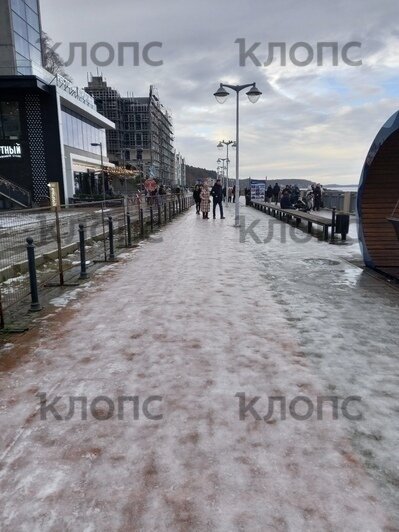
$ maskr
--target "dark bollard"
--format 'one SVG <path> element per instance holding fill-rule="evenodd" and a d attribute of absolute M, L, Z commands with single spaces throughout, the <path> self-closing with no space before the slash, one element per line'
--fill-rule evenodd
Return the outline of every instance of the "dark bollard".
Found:
<path fill-rule="evenodd" d="M 336 216 L 336 209 L 335 206 L 332 210 L 332 219 L 331 234 L 331 238 L 330 243 L 334 243 L 335 241 L 335 234 Z"/>
<path fill-rule="evenodd" d="M 172 212 L 171 203 L 169 200 L 169 223 L 172 219 Z"/>
<path fill-rule="evenodd" d="M 88 274 L 86 270 L 86 258 L 85 243 L 84 226 L 83 224 L 79 224 L 79 232 L 80 254 L 80 260 L 81 266 L 80 279 L 86 279 L 88 278 Z"/>
<path fill-rule="evenodd" d="M 151 205 L 150 210 L 150 222 L 151 232 L 153 232 L 154 228 L 154 221 L 153 212 L 153 208 Z"/>
<path fill-rule="evenodd" d="M 145 236 L 144 219 L 144 213 L 142 207 L 140 210 L 140 225 L 141 237 L 143 237 Z"/>
<path fill-rule="evenodd" d="M 164 209 L 164 224 L 168 223 L 167 222 L 167 206 L 165 202 Z"/>
<path fill-rule="evenodd" d="M 109 234 L 109 238 L 110 254 L 109 256 L 110 260 L 115 260 L 114 245 L 114 239 L 113 224 L 113 220 L 111 216 L 108 217 Z"/>
<path fill-rule="evenodd" d="M 175 217 L 175 202 L 173 199 L 172 204 L 172 216 Z"/>
<path fill-rule="evenodd" d="M 162 206 L 158 205 L 158 226 L 161 226 L 162 224 L 162 222 L 161 207 Z"/>
<path fill-rule="evenodd" d="M 335 227 L 335 232 L 341 234 L 341 237 L 342 241 L 346 241 L 346 237 L 349 231 L 350 219 L 350 215 L 346 213 L 340 213 L 336 214 Z"/>
<path fill-rule="evenodd" d="M 28 265 L 29 271 L 30 284 L 31 298 L 31 302 L 30 311 L 35 312 L 40 311 L 42 307 L 39 302 L 37 280 L 36 272 L 35 255 L 35 249 L 32 238 L 28 237 L 26 240 L 27 244 Z"/>
<path fill-rule="evenodd" d="M 132 239 L 131 222 L 131 218 L 130 213 L 127 213 L 126 217 L 127 229 L 127 243 L 128 247 L 131 247 L 132 245 Z"/>

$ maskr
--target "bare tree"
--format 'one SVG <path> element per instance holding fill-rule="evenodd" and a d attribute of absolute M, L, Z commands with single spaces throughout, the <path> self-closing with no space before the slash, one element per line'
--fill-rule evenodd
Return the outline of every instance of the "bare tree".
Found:
<path fill-rule="evenodd" d="M 42 32 L 41 41 L 42 48 L 43 52 L 43 65 L 46 70 L 54 75 L 58 74 L 62 76 L 72 83 L 73 79 L 66 73 L 65 68 L 65 62 L 59 54 L 58 54 L 54 48 L 54 44 L 51 38 L 44 32 Z"/>

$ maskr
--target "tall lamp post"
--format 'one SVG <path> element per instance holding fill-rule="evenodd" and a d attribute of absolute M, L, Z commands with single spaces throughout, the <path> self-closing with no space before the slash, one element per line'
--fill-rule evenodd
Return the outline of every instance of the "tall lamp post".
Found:
<path fill-rule="evenodd" d="M 251 103 L 256 103 L 262 93 L 257 87 L 255 83 L 240 85 L 230 85 L 221 83 L 218 89 L 214 94 L 215 98 L 220 104 L 224 103 L 229 95 L 226 88 L 230 89 L 236 92 L 236 166 L 236 174 L 235 207 L 235 226 L 240 227 L 239 208 L 239 199 L 240 195 L 239 180 L 239 93 L 246 88 L 250 88 L 248 92 L 246 93 Z"/>
<path fill-rule="evenodd" d="M 231 140 L 227 141 L 223 140 L 219 142 L 217 146 L 219 149 L 223 149 L 224 144 L 226 147 L 226 191 L 225 202 L 227 206 L 228 187 L 229 185 L 229 146 L 232 145 L 232 147 L 235 147 L 235 142 Z"/>
<path fill-rule="evenodd" d="M 228 159 L 224 158 L 219 158 L 217 161 L 217 163 L 221 163 L 222 173 L 222 181 L 224 181 L 226 185 L 226 171 L 228 167 Z M 227 185 L 226 187 L 226 198 L 227 196 Z"/>
<path fill-rule="evenodd" d="M 105 195 L 105 184 L 104 173 L 103 154 L 103 146 L 102 142 L 98 143 L 91 143 L 91 146 L 96 147 L 100 147 L 101 163 L 101 168 L 102 182 L 103 196 L 103 200 L 104 202 L 106 198 Z"/>

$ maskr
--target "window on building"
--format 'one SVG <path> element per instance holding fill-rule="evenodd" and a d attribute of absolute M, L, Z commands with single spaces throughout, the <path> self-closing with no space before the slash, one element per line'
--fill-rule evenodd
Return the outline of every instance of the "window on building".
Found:
<path fill-rule="evenodd" d="M 29 45 L 30 53 L 30 60 L 39 65 L 40 65 L 42 60 L 41 56 L 41 52 L 35 46 Z"/>
<path fill-rule="evenodd" d="M 11 7 L 14 12 L 24 19 L 26 19 L 26 8 L 25 3 L 21 0 L 11 0 Z"/>
<path fill-rule="evenodd" d="M 62 107 L 63 140 L 65 145 L 92 153 L 100 154 L 100 146 L 95 147 L 90 144 L 94 143 L 102 143 L 103 155 L 107 157 L 107 150 L 105 130 L 99 127 L 91 121 L 69 109 Z"/>
<path fill-rule="evenodd" d="M 21 136 L 20 114 L 19 110 L 19 106 L 18 102 L 0 101 L 0 140 L 20 140 Z"/>
<path fill-rule="evenodd" d="M 34 45 L 38 48 L 42 47 L 41 46 L 40 39 L 40 35 L 38 31 L 34 30 L 31 26 L 27 25 L 28 33 L 28 39 L 30 44 Z"/>
<path fill-rule="evenodd" d="M 15 48 L 16 52 L 25 58 L 29 59 L 30 58 L 29 45 L 28 41 L 22 38 L 19 34 L 15 33 L 14 36 L 15 44 Z"/>
<path fill-rule="evenodd" d="M 39 31 L 40 29 L 39 19 L 38 14 L 33 11 L 28 7 L 26 7 L 26 19 L 29 25 L 33 27 L 36 31 Z"/>
<path fill-rule="evenodd" d="M 36 13 L 38 13 L 38 1 L 36 0 L 25 0 L 25 4 L 30 8 Z"/>
<path fill-rule="evenodd" d="M 12 12 L 13 30 L 17 33 L 22 37 L 25 39 L 28 39 L 28 29 L 26 21 L 19 16 L 19 15 L 14 12 Z"/>

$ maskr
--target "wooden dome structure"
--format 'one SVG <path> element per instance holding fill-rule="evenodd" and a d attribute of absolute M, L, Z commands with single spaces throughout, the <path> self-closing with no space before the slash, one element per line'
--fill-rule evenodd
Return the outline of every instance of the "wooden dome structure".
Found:
<path fill-rule="evenodd" d="M 366 266 L 380 271 L 391 276 L 399 278 L 399 139 L 399 110 L 387 120 L 377 135 L 368 153 L 362 172 L 359 187 L 357 202 L 358 228 L 359 240 Z"/>

